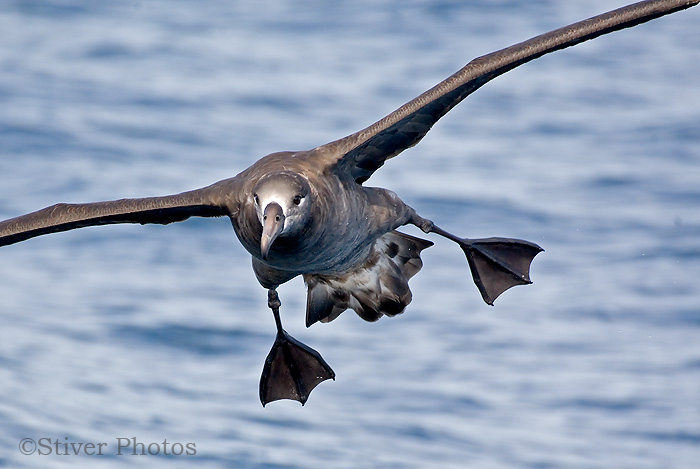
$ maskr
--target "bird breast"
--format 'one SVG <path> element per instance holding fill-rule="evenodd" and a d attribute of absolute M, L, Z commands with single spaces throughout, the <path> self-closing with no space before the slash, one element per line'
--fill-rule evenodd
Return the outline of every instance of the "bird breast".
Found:
<path fill-rule="evenodd" d="M 297 273 L 331 274 L 345 271 L 366 261 L 376 240 L 384 234 L 406 223 L 410 209 L 392 192 L 383 189 L 365 188 L 352 182 L 353 188 L 338 184 L 333 187 L 317 188 L 312 203 L 311 214 L 305 226 L 292 236 L 279 236 L 271 246 L 267 257 L 263 262 L 260 250 L 261 226 L 253 206 L 244 206 L 239 216 L 232 220 L 235 231 L 244 247 L 257 259 L 272 268 Z"/>

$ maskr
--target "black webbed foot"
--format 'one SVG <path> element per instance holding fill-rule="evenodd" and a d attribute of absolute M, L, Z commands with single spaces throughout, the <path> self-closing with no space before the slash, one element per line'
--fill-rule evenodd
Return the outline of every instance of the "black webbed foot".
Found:
<path fill-rule="evenodd" d="M 280 303 L 276 291 L 272 289 L 268 291 L 268 304 L 274 314 L 277 331 L 277 335 L 271 350 L 266 359 L 260 382 L 260 398 L 263 406 L 272 401 L 283 399 L 298 400 L 303 406 L 308 398 L 311 391 L 320 383 L 328 379 L 335 379 L 335 374 L 319 353 L 290 336 L 282 327 L 279 312 Z"/>
<path fill-rule="evenodd" d="M 527 241 L 507 238 L 487 238 L 483 239 L 462 239 L 457 242 L 462 248 L 467 258 L 474 281 L 486 303 L 492 305 L 496 298 L 502 293 L 513 286 L 530 284 L 529 269 L 534 257 L 543 250 L 539 245 Z"/>
<path fill-rule="evenodd" d="M 299 401 L 302 405 L 306 402 L 311 391 L 321 382 L 328 379 L 335 379 L 335 374 L 318 352 L 298 341 L 282 330 L 277 336 L 271 350 L 266 359 L 260 382 L 260 398 L 263 406 L 270 402 L 281 399 L 290 399 Z"/>
<path fill-rule="evenodd" d="M 435 233 L 458 243 L 466 255 L 474 281 L 486 303 L 492 305 L 496 298 L 502 293 L 513 286 L 530 284 L 529 271 L 531 263 L 537 254 L 544 250 L 536 244 L 523 240 L 507 238 L 492 238 L 474 239 L 460 238 L 434 225 L 431 221 L 414 214 L 410 222 L 417 226 L 427 233 Z"/>

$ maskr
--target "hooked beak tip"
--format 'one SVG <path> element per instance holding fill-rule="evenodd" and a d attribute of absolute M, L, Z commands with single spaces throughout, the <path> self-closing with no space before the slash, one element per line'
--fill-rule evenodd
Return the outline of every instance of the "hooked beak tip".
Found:
<path fill-rule="evenodd" d="M 269 251 L 271 244 L 271 238 L 267 234 L 263 234 L 261 238 L 261 256 L 263 260 L 266 260 L 268 256 Z"/>
<path fill-rule="evenodd" d="M 270 203 L 265 209 L 263 219 L 263 229 L 260 242 L 261 256 L 263 260 L 267 259 L 272 244 L 282 231 L 284 227 L 284 214 L 282 208 L 276 203 Z"/>

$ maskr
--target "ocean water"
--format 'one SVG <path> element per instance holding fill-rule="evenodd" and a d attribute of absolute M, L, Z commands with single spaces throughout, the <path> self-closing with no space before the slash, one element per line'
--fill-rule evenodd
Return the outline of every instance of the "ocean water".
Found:
<path fill-rule="evenodd" d="M 231 467 L 240 468 L 423 468 L 697 468 L 700 455 L 700 9 L 695 8 L 541 58 L 491 82 L 449 113 L 419 145 L 389 162 L 367 183 L 392 189 L 424 216 L 461 236 L 514 236 L 539 243 L 547 250 L 532 263 L 533 286 L 510 289 L 491 308 L 481 301 L 459 247 L 441 238 L 423 254 L 424 268 L 411 282 L 414 300 L 403 315 L 366 324 L 350 311 L 331 323 L 304 328 L 305 288 L 299 278 L 280 288 L 283 322 L 289 333 L 318 350 L 338 374 L 315 388 L 305 406 L 287 400 L 260 406 L 257 381 L 274 335 L 274 323 L 245 253 L 226 219 L 197 219 L 167 226 L 108 226 L 45 236 L 0 249 L 0 466 L 15 468 Z M 621 0 L 290 2 L 7 0 L 0 9 L 0 219 L 5 219 L 59 202 L 80 202 L 167 194 L 197 188 L 234 175 L 268 152 L 311 148 L 366 127 L 478 56 L 624 4 Z"/>

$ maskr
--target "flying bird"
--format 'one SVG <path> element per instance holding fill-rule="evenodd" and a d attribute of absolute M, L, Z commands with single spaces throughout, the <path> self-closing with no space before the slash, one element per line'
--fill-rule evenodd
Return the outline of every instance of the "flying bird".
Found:
<path fill-rule="evenodd" d="M 396 231 L 409 224 L 456 242 L 466 255 L 473 279 L 484 301 L 491 305 L 500 294 L 513 286 L 531 283 L 529 273 L 531 262 L 542 249 L 529 241 L 506 238 L 467 239 L 451 234 L 420 215 L 390 190 L 363 185 L 386 161 L 418 143 L 441 117 L 488 81 L 538 57 L 620 29 L 626 28 L 696 5 L 700 0 L 654 0 L 640 2 L 564 27 L 476 59 L 440 83 L 372 125 L 346 137 L 306 151 L 287 151 L 267 155 L 239 174 L 206 187 L 174 195 L 80 204 L 57 204 L 38 211 L 0 222 L 0 247 L 38 236 L 88 226 L 122 223 L 166 224 L 191 218 L 229 216 L 238 239 L 252 256 L 252 268 L 260 284 L 268 291 L 268 305 L 274 315 L 277 331 L 275 342 L 266 359 L 260 383 L 260 398 L 263 405 L 278 399 L 293 399 L 305 403 L 311 391 L 321 382 L 336 376 L 318 352 L 290 336 L 282 327 L 277 287 L 302 274 L 307 287 L 306 325 L 331 321 L 350 308 L 368 322 L 402 313 L 412 298 L 407 281 L 423 267 L 420 255 L 432 242 Z"/>

